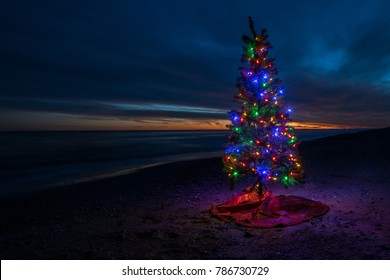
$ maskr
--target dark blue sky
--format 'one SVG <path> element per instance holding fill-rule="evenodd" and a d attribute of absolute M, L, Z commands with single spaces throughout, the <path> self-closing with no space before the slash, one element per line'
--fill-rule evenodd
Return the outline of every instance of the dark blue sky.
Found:
<path fill-rule="evenodd" d="M 286 100 L 294 109 L 293 120 L 303 125 L 355 127 L 384 127 L 390 125 L 390 1 L 254 1 L 87 1 L 81 0 L 53 1 L 2 1 L 0 9 L 0 62 L 0 130 L 34 130 L 176 128 L 222 128 L 227 119 L 227 111 L 237 106 L 232 102 L 242 47 L 241 35 L 250 33 L 247 19 L 250 14 L 255 22 L 256 29 L 267 28 L 270 35 L 269 39 L 274 46 L 271 56 L 276 58 L 276 66 L 286 88 Z"/>

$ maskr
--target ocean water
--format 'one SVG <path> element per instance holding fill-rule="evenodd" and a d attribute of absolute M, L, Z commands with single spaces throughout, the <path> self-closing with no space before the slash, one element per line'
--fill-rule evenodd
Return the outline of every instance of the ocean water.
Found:
<path fill-rule="evenodd" d="M 65 185 L 107 177 L 134 172 L 140 168 L 172 162 L 213 157 L 222 157 L 228 131 L 94 131 L 92 132 L 0 132 L 0 194 L 29 191 L 34 189 Z M 354 132 L 358 130 L 297 130 L 297 135 L 300 141 L 305 141 L 343 133 Z"/>

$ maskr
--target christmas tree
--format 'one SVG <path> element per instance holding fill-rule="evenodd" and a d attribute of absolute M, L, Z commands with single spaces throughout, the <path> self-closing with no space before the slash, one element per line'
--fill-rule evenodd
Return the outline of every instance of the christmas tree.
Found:
<path fill-rule="evenodd" d="M 229 115 L 231 122 L 227 148 L 223 159 L 224 163 L 224 169 L 233 182 L 242 176 L 255 177 L 255 182 L 241 193 L 234 196 L 221 204 L 211 206 L 211 214 L 221 220 L 249 227 L 270 227 L 294 225 L 326 213 L 329 208 L 326 204 L 297 196 L 274 196 L 269 188 L 271 183 L 280 182 L 287 187 L 301 181 L 303 177 L 303 172 L 297 151 L 298 141 L 294 133 L 294 128 L 287 124 L 292 110 L 284 105 L 284 90 L 281 85 L 281 80 L 276 77 L 277 71 L 274 65 L 274 59 L 268 57 L 268 53 L 272 47 L 268 40 L 268 36 L 264 28 L 259 36 L 254 29 L 253 21 L 249 17 L 250 27 L 253 37 L 243 36 L 245 44 L 242 59 L 243 66 L 239 68 L 241 72 L 234 101 L 241 103 L 241 111 L 231 111 Z"/>
<path fill-rule="evenodd" d="M 260 194 L 268 188 L 271 182 L 282 182 L 286 187 L 294 184 L 303 178 L 303 172 L 300 161 L 297 157 L 297 149 L 298 143 L 297 138 L 294 134 L 294 128 L 286 123 L 290 120 L 291 109 L 284 105 L 284 90 L 281 85 L 281 80 L 276 77 L 277 71 L 274 65 L 274 59 L 268 57 L 269 52 L 272 48 L 264 28 L 259 36 L 255 31 L 253 21 L 249 17 L 250 27 L 253 37 L 242 36 L 245 43 L 241 60 L 243 65 L 240 69 L 241 75 L 236 86 L 237 90 L 234 100 L 242 105 L 241 111 L 231 111 L 229 115 L 231 122 L 229 126 L 230 132 L 228 139 L 228 147 L 225 152 L 224 160 L 224 170 L 233 181 L 243 176 L 252 176 L 257 179 L 253 186 Z"/>

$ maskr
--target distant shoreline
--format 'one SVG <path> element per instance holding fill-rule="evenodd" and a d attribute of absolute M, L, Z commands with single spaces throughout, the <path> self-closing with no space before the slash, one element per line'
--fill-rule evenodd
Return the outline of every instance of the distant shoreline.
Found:
<path fill-rule="evenodd" d="M 95 176 L 88 176 L 74 179 L 70 179 L 67 181 L 57 183 L 59 184 L 47 186 L 50 187 L 67 186 L 81 183 L 92 182 L 97 180 L 109 178 L 131 174 L 142 170 L 159 166 L 173 164 L 183 162 L 197 161 L 201 160 L 222 158 L 224 150 L 207 152 L 200 153 L 180 154 L 176 155 L 172 155 L 161 157 L 159 162 L 136 166 L 135 167 L 125 168 L 103 174 L 99 174 Z M 363 131 L 357 131 L 344 134 L 340 134 L 329 136 L 308 140 L 301 141 L 301 143 L 305 143 L 311 141 L 326 140 L 326 139 L 341 135 L 345 135 L 358 133 Z"/>
<path fill-rule="evenodd" d="M 3 179 L 3 185 L 0 191 L 0 196 L 17 195 L 21 193 L 30 193 L 39 190 L 61 187 L 129 174 L 136 172 L 142 169 L 178 162 L 212 158 L 218 158 L 222 157 L 224 151 L 223 144 L 225 140 L 225 131 L 201 131 L 199 135 L 209 137 L 214 132 L 218 132 L 218 140 L 212 140 L 221 148 L 208 151 L 191 152 L 189 153 L 184 150 L 180 153 L 156 156 L 152 156 L 142 159 L 119 159 L 111 161 L 106 161 L 78 162 L 73 159 L 74 163 L 55 165 L 51 164 L 47 166 L 32 165 L 29 169 L 22 169 L 20 175 L 18 169 L 11 172 L 16 176 L 13 182 L 12 181 L 7 183 L 7 179 Z M 146 133 L 133 130 L 132 134 L 149 135 L 156 132 L 156 137 L 166 137 L 171 140 L 172 136 L 179 135 L 196 139 L 197 135 L 194 131 L 180 131 L 176 132 L 158 131 L 149 131 Z M 307 135 L 308 140 L 303 140 L 302 143 L 316 139 L 321 139 L 328 136 L 334 131 L 324 130 L 320 130 L 325 134 L 321 135 L 317 133 Z M 31 142 L 38 141 L 42 141 L 39 132 L 31 132 L 34 138 Z M 355 130 L 344 130 L 338 135 L 342 135 L 359 132 Z M 86 131 L 85 134 L 90 135 L 101 135 L 102 131 L 94 132 Z M 127 132 L 114 132 L 110 131 L 107 135 L 117 135 L 117 133 L 128 135 Z M 84 145 L 89 145 L 89 141 L 95 141 L 93 137 L 91 140 L 80 138 L 84 141 Z M 66 134 L 78 136 L 80 132 L 66 132 Z M 61 135 L 62 132 L 49 132 L 48 135 Z M 124 139 L 124 145 L 130 145 L 132 141 Z M 76 145 L 78 138 L 70 138 Z M 54 147 L 54 152 L 58 153 L 58 148 Z M 45 153 L 46 147 L 42 147 L 42 152 Z M 93 153 L 99 155 L 99 149 Z M 111 139 L 107 139 L 107 144 L 110 144 Z M 32 148 L 29 150 L 39 150 L 39 148 Z M 56 137 L 49 141 L 57 141 Z M 111 155 L 106 152 L 106 157 Z M 156 138 L 150 138 L 152 142 Z M 114 153 L 122 153 L 119 150 Z M 8 165 L 8 161 L 2 164 Z M 4 170 L 2 174 L 8 174 Z M 40 174 L 37 178 L 35 174 Z"/>

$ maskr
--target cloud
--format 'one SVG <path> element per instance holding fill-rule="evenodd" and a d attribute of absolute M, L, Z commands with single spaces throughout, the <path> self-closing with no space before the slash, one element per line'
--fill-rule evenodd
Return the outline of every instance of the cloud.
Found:
<path fill-rule="evenodd" d="M 342 46 L 343 50 L 339 52 L 339 60 L 331 67 L 327 67 L 329 63 L 334 61 L 338 56 L 331 49 L 335 47 L 340 48 L 340 45 L 326 48 L 323 44 L 319 49 L 323 50 L 318 58 L 314 58 L 307 63 L 302 63 L 297 72 L 291 72 L 287 78 L 289 91 L 286 96 L 288 100 L 297 108 L 294 120 L 299 121 L 327 122 L 335 124 L 358 125 L 370 127 L 382 127 L 389 126 L 390 114 L 390 88 L 386 78 L 390 70 L 390 54 L 388 50 L 390 45 L 389 18 L 385 16 L 379 16 L 358 26 L 352 33 L 349 43 Z M 324 58 L 328 59 L 326 63 L 318 63 Z"/>
<path fill-rule="evenodd" d="M 113 117 L 123 119 L 127 119 L 145 117 L 178 118 L 209 119 L 222 119 L 227 117 L 227 111 L 221 109 L 206 107 L 200 107 L 165 104 L 150 104 L 146 103 L 140 104 L 116 103 L 90 102 L 81 103 L 81 102 L 35 99 L 26 99 L 24 103 L 21 104 L 17 99 L 0 99 L 1 103 L 0 108 L 8 110 L 12 110 L 16 107 L 20 110 L 37 112 L 56 113 L 74 115 L 101 117 Z"/>

